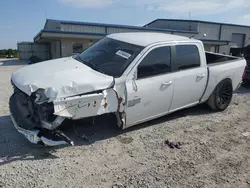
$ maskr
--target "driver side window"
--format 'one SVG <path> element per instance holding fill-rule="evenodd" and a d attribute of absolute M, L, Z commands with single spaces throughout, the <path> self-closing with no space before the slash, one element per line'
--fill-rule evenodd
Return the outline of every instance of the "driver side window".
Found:
<path fill-rule="evenodd" d="M 169 46 L 165 46 L 163 47 L 159 47 L 154 49 L 148 53 L 140 63 L 138 66 L 137 77 L 138 79 L 143 78 L 154 76 L 170 72 L 171 68 L 171 49 Z"/>

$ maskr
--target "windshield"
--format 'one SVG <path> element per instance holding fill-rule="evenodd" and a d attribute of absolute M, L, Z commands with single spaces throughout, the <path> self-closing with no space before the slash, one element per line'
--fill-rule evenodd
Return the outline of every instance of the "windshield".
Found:
<path fill-rule="evenodd" d="M 106 74 L 115 77 L 120 77 L 128 66 L 133 60 L 141 51 L 143 47 L 131 44 L 105 37 L 94 44 L 88 48 L 80 54 L 74 58 L 95 70 L 104 74 Z"/>

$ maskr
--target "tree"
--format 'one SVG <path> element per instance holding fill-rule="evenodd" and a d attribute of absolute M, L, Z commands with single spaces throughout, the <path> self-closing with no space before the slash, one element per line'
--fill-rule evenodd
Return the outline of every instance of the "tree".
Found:
<path fill-rule="evenodd" d="M 0 51 L 0 55 L 6 55 L 7 51 L 6 49 L 1 49 Z"/>
<path fill-rule="evenodd" d="M 6 56 L 7 54 L 14 55 L 13 50 L 14 49 L 8 49 L 7 52 Z"/>

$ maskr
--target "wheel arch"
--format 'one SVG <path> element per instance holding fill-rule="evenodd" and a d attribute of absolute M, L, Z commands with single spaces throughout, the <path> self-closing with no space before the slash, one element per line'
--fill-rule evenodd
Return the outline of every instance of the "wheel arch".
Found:
<path fill-rule="evenodd" d="M 229 77 L 227 77 L 223 79 L 219 82 L 218 83 L 215 87 L 214 90 L 217 86 L 218 85 L 222 82 L 226 80 L 230 81 L 232 85 L 233 88 L 233 83 L 231 78 Z"/>
<path fill-rule="evenodd" d="M 208 82 L 207 87 L 205 93 L 202 98 L 200 102 L 201 103 L 202 103 L 206 102 L 213 93 L 218 85 L 222 82 L 226 80 L 229 80 L 232 85 L 233 89 L 234 88 L 232 78 L 229 76 L 225 76 L 227 77 L 224 77 L 220 79 L 213 78 L 209 77 L 210 81 L 209 79 Z M 218 81 L 219 80 L 221 81 Z"/>
<path fill-rule="evenodd" d="M 233 86 L 232 81 L 230 78 L 226 78 L 222 80 L 216 85 L 216 86 L 210 96 L 206 102 L 210 107 L 213 111 L 222 111 L 226 109 L 229 105 L 231 103 L 233 92 Z"/>
<path fill-rule="evenodd" d="M 224 78 L 216 84 L 211 93 L 209 96 L 210 97 L 212 95 L 219 84 L 227 80 L 230 81 L 230 82 L 233 88 L 233 86 L 232 79 L 229 77 L 225 77 L 227 78 Z"/>

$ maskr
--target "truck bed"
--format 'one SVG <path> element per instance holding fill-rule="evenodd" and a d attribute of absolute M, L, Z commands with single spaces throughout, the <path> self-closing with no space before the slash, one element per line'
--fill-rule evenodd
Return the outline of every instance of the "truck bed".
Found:
<path fill-rule="evenodd" d="M 231 80 L 232 82 L 233 90 L 236 90 L 239 84 L 242 80 L 242 76 L 244 72 L 246 65 L 246 60 L 243 58 L 236 57 L 219 54 L 207 52 L 204 54 L 206 55 L 208 70 L 208 81 L 207 85 L 206 90 L 201 100 L 201 102 L 205 102 L 210 96 L 214 90 L 216 85 L 221 81 L 227 78 Z"/>
<path fill-rule="evenodd" d="M 205 52 L 207 64 L 208 66 L 212 64 L 224 63 L 228 63 L 234 60 L 237 60 L 242 58 L 232 56 L 226 55 L 215 53 L 209 52 Z"/>

